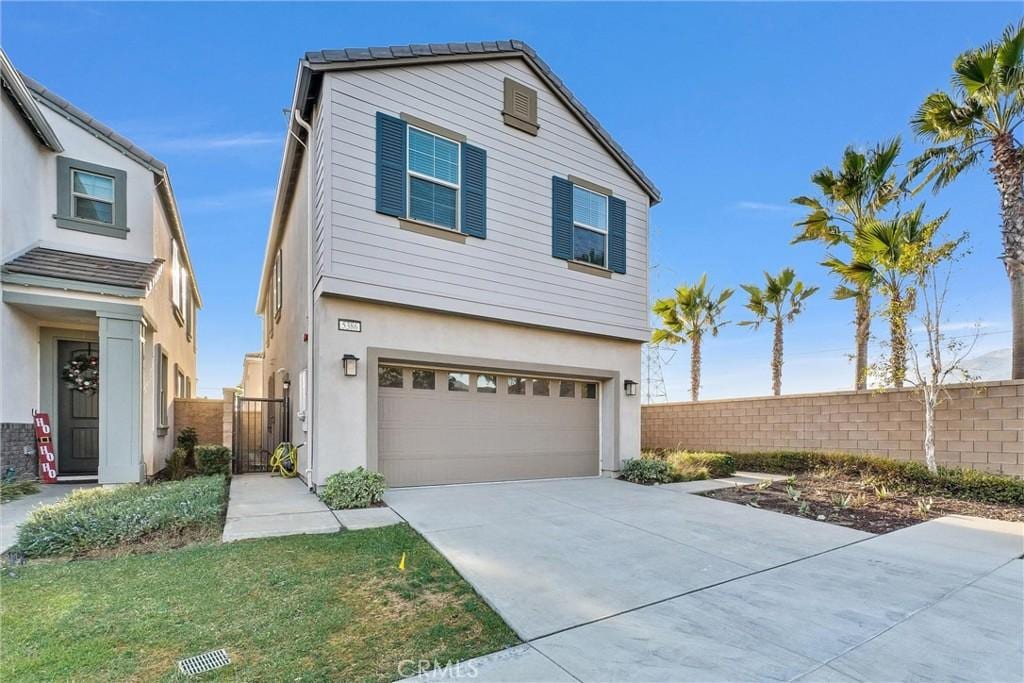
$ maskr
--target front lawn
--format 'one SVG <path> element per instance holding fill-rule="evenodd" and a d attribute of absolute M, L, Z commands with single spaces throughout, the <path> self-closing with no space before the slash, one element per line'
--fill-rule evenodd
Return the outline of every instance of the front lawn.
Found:
<path fill-rule="evenodd" d="M 430 660 L 443 664 L 499 650 L 518 642 L 514 634 L 439 554 L 405 524 L 385 528 L 337 534 L 300 536 L 200 546 L 151 554 L 64 563 L 8 567 L 0 581 L 3 597 L 0 607 L 0 680 L 177 680 L 177 659 L 224 647 L 233 664 L 201 678 L 257 681 L 387 681 L 414 673 L 411 661 Z M 397 569 L 403 552 L 406 556 L 406 571 Z"/>

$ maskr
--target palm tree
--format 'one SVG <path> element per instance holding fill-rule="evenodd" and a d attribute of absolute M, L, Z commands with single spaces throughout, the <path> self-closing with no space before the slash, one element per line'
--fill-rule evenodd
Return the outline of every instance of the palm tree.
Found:
<path fill-rule="evenodd" d="M 653 330 L 651 344 L 658 344 L 664 342 L 672 344 L 691 342 L 691 399 L 698 402 L 701 376 L 701 346 L 704 335 L 717 336 L 721 327 L 729 323 L 721 320 L 727 300 L 732 296 L 733 290 L 725 289 L 717 297 L 707 285 L 707 275 L 703 274 L 695 285 L 683 284 L 675 289 L 675 297 L 660 299 L 654 304 L 653 311 L 661 320 L 663 327 Z"/>
<path fill-rule="evenodd" d="M 771 366 L 773 394 L 777 396 L 781 394 L 781 388 L 783 357 L 783 329 L 785 323 L 791 323 L 803 309 L 804 302 L 819 289 L 815 286 L 808 287 L 796 279 L 792 268 L 784 268 L 776 277 L 765 272 L 765 286 L 763 290 L 758 285 L 746 284 L 740 285 L 748 294 L 749 300 L 745 305 L 754 315 L 754 319 L 738 323 L 744 326 L 752 326 L 755 330 L 764 322 L 774 323 L 773 353 Z"/>
<path fill-rule="evenodd" d="M 1012 347 L 1012 379 L 1024 379 L 1024 150 L 1014 133 L 1024 120 L 1024 21 L 1007 27 L 1000 41 L 961 54 L 953 63 L 952 94 L 939 90 L 927 96 L 911 123 L 916 134 L 934 145 L 911 163 L 911 176 L 928 171 L 923 184 L 933 182 L 936 191 L 949 184 L 963 172 L 981 162 L 986 149 L 991 148 L 991 172 L 1001 199 L 1003 259 L 1011 287 Z"/>
<path fill-rule="evenodd" d="M 823 243 L 830 251 L 841 245 L 850 251 L 848 261 L 857 259 L 853 251 L 853 235 L 858 225 L 877 216 L 885 207 L 900 196 L 901 189 L 893 171 L 894 166 L 901 149 L 901 142 L 898 137 L 877 145 L 865 154 L 849 146 L 844 152 L 838 172 L 827 166 L 815 172 L 810 179 L 820 190 L 820 198 L 802 196 L 794 198 L 792 202 L 809 209 L 808 216 L 794 224 L 801 231 L 791 242 L 817 241 Z M 874 283 L 865 279 L 853 285 L 839 272 L 833 271 L 843 281 L 833 294 L 835 299 L 854 299 L 856 307 L 854 323 L 856 347 L 855 389 L 866 389 L 868 362 L 868 344 L 870 336 L 871 299 Z"/>
<path fill-rule="evenodd" d="M 822 264 L 854 283 L 869 281 L 877 286 L 888 299 L 884 313 L 890 324 L 890 358 L 887 366 L 889 383 L 896 388 L 902 388 L 905 380 L 909 345 L 907 321 L 916 304 L 915 274 L 923 261 L 934 263 L 948 255 L 959 241 L 945 243 L 935 248 L 931 247 L 933 238 L 949 213 L 927 221 L 923 216 L 925 207 L 923 203 L 915 209 L 886 220 L 874 219 L 867 221 L 855 231 L 853 246 L 858 259 L 845 264 L 832 256 Z"/>

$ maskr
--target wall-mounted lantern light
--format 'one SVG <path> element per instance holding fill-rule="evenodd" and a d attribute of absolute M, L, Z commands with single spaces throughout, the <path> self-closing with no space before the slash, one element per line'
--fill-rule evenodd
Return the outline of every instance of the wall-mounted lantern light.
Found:
<path fill-rule="evenodd" d="M 344 372 L 344 375 L 348 377 L 353 377 L 357 375 L 357 371 L 358 357 L 351 354 L 345 354 L 342 359 Z"/>
<path fill-rule="evenodd" d="M 285 391 L 289 390 L 291 385 L 290 379 L 285 378 L 282 382 L 282 386 Z"/>
<path fill-rule="evenodd" d="M 637 395 L 638 383 L 632 380 L 625 380 L 624 387 L 625 395 L 631 397 Z"/>

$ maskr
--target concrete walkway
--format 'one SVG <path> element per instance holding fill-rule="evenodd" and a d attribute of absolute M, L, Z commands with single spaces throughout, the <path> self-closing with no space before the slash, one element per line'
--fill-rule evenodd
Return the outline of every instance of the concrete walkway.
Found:
<path fill-rule="evenodd" d="M 480 681 L 606 681 L 752 680 L 851 681 L 890 680 L 1021 680 L 1024 674 L 1023 524 L 951 516 L 881 536 L 692 495 L 677 487 L 641 487 L 603 478 L 542 482 L 389 491 L 387 501 L 450 560 L 528 644 L 423 677 L 427 680 L 470 678 Z"/>
<path fill-rule="evenodd" d="M 64 498 L 67 494 L 76 489 L 96 487 L 96 484 L 41 484 L 39 493 L 23 497 L 7 503 L 0 505 L 0 553 L 5 552 L 17 542 L 17 528 L 25 521 L 32 509 L 39 506 L 52 504 Z"/>
<path fill-rule="evenodd" d="M 228 510 L 222 540 L 228 542 L 246 539 L 305 534 L 334 533 L 346 529 L 354 530 L 395 524 L 403 521 L 389 508 L 371 508 L 359 510 L 332 511 L 297 478 L 287 479 L 267 474 L 245 474 L 232 477 L 230 485 Z"/>

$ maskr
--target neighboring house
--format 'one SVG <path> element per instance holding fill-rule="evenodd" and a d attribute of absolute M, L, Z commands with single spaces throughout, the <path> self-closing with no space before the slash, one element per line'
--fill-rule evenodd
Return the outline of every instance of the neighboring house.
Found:
<path fill-rule="evenodd" d="M 264 394 L 263 389 L 263 355 L 260 351 L 246 354 L 243 360 L 242 378 L 239 386 L 242 396 L 250 398 L 263 398 Z"/>
<path fill-rule="evenodd" d="M 81 110 L 16 71 L 1 51 L 3 95 L 0 150 L 0 205 L 2 305 L 0 309 L 0 392 L 4 467 L 14 467 L 22 476 L 36 474 L 33 409 L 48 413 L 53 426 L 58 474 L 62 480 L 97 480 L 101 483 L 138 482 L 160 470 L 173 445 L 173 399 L 192 395 L 196 385 L 196 313 L 200 300 L 166 166 Z M 81 371 L 81 388 L 72 388 L 68 379 L 73 371 Z"/>
<path fill-rule="evenodd" d="M 290 394 L 292 441 L 307 444 L 300 452 L 302 474 L 317 485 L 335 471 L 362 466 L 384 473 L 391 486 L 598 475 L 640 452 L 640 405 L 635 389 L 640 374 L 641 344 L 648 339 L 648 213 L 659 191 L 541 59 L 520 41 L 311 52 L 300 63 L 257 305 L 264 322 L 264 385 L 269 398 Z"/>

